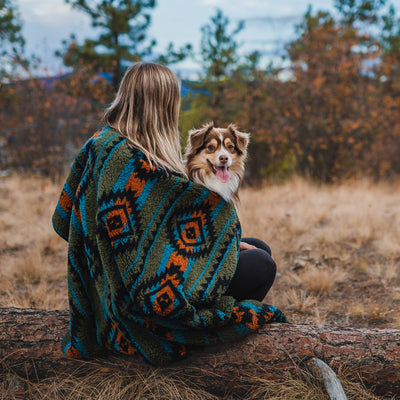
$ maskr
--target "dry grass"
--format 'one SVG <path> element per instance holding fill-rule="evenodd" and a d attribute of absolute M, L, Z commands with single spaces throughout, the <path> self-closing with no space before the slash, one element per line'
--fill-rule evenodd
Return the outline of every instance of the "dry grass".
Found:
<path fill-rule="evenodd" d="M 398 257 L 400 253 L 400 205 L 399 184 L 371 184 L 365 181 L 358 181 L 340 185 L 324 186 L 318 186 L 299 178 L 289 183 L 267 187 L 257 190 L 251 189 L 241 190 L 241 214 L 244 227 L 248 234 L 267 236 L 276 249 L 283 254 L 289 250 L 295 250 L 308 248 L 313 249 L 317 245 L 324 251 L 330 250 L 334 253 L 325 255 L 338 257 L 337 250 L 343 249 L 343 244 L 355 248 L 370 245 L 372 249 L 388 257 Z M 283 239 L 289 240 L 290 249 L 286 246 L 281 248 L 285 243 Z"/>
<path fill-rule="evenodd" d="M 248 400 L 258 400 L 262 399 L 267 400 L 331 400 L 331 397 L 326 392 L 322 377 L 317 373 L 313 374 L 307 370 L 298 368 L 298 370 L 294 376 L 288 376 L 284 383 L 277 381 L 272 382 L 267 380 L 259 379 L 254 379 L 254 389 L 247 393 L 245 399 Z M 341 371 L 339 367 L 334 369 L 340 370 L 337 375 L 342 384 L 348 400 L 380 400 L 381 398 L 376 396 L 359 382 L 355 382 L 349 379 L 346 371 Z"/>
<path fill-rule="evenodd" d="M 60 185 L 55 185 L 49 180 L 37 177 L 26 177 L 15 176 L 0 178 L 0 241 L 2 245 L 0 249 L 0 307 L 31 307 L 51 309 L 67 309 L 66 268 L 66 243 L 54 233 L 51 223 L 51 217 L 60 192 Z"/>
<path fill-rule="evenodd" d="M 216 397 L 199 388 L 195 388 L 187 383 L 168 374 L 162 373 L 159 369 L 145 373 L 134 373 L 122 370 L 120 366 L 117 370 L 108 368 L 94 369 L 78 373 L 46 379 L 38 383 L 34 383 L 21 379 L 17 380 L 15 376 L 7 376 L 3 383 L 2 394 L 7 396 L 0 399 L 13 400 L 11 386 L 23 399 L 52 400 L 107 400 L 124 399 L 129 400 L 133 399 L 182 400 L 216 400 Z"/>
<path fill-rule="evenodd" d="M 185 376 L 184 371 L 172 368 L 164 369 L 152 369 L 140 372 L 133 372 L 118 364 L 117 366 L 89 367 L 71 374 L 61 375 L 34 383 L 17 377 L 13 375 L 6 375 L 0 385 L 0 400 L 72 400 L 152 400 L 217 400 L 222 398 L 226 400 L 244 399 L 249 400 L 330 400 L 330 396 L 326 393 L 322 378 L 306 369 L 299 367 L 297 371 L 282 381 L 273 381 L 256 377 L 246 377 L 250 385 L 247 390 L 243 387 L 243 393 L 236 396 L 229 394 L 229 387 L 225 395 L 220 396 L 207 392 L 200 387 L 194 385 L 189 376 Z M 348 379 L 346 371 L 336 368 L 344 389 L 349 400 L 382 400 L 361 384 Z"/>
<path fill-rule="evenodd" d="M 400 328 L 400 184 L 374 184 L 364 181 L 328 186 L 318 186 L 299 178 L 287 183 L 258 189 L 242 189 L 239 211 L 244 236 L 254 236 L 265 240 L 271 247 L 278 266 L 278 273 L 275 284 L 265 300 L 283 309 L 291 320 L 299 323 L 328 324 L 361 327 Z M 32 307 L 63 310 L 67 308 L 66 263 L 66 243 L 53 232 L 50 220 L 62 186 L 38 177 L 9 176 L 0 179 L 0 307 Z M 21 382 L 24 399 L 214 399 L 218 398 L 195 387 L 189 382 L 155 372 L 146 376 L 137 376 L 128 371 L 98 370 L 84 376 L 64 376 L 36 383 Z M 288 377 L 284 384 L 254 380 L 254 389 L 246 395 L 246 399 L 327 399 L 320 381 L 301 370 L 297 377 Z M 349 381 L 343 372 L 344 387 L 349 399 L 378 399 L 359 384 Z M 2 378 L 0 400 L 17 398 L 18 388 L 11 391 L 7 377 Z"/>
<path fill-rule="evenodd" d="M 400 328 L 399 286 L 400 280 L 400 183 L 385 183 L 373 184 L 367 181 L 355 181 L 338 185 L 320 186 L 301 179 L 296 179 L 288 183 L 257 189 L 245 188 L 241 193 L 241 205 L 239 211 L 244 235 L 260 237 L 270 245 L 278 265 L 278 276 L 272 289 L 265 300 L 283 309 L 292 320 L 301 323 L 325 323 L 361 327 Z"/>

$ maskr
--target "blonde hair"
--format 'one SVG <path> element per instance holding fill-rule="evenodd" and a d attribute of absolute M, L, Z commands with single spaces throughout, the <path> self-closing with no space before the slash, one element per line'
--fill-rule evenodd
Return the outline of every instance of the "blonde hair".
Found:
<path fill-rule="evenodd" d="M 126 137 L 130 145 L 143 152 L 150 163 L 182 175 L 187 176 L 182 158 L 178 127 L 178 123 L 180 104 L 180 93 L 181 85 L 180 81 L 172 71 L 166 67 L 155 63 L 137 63 L 128 68 L 122 80 L 115 99 L 103 115 L 103 123 L 113 128 Z"/>

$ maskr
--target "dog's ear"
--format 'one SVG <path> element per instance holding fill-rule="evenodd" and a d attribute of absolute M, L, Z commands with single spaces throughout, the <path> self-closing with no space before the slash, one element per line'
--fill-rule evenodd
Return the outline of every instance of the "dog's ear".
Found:
<path fill-rule="evenodd" d="M 194 150 L 199 149 L 203 146 L 205 139 L 205 138 L 210 131 L 214 128 L 214 123 L 212 122 L 205 125 L 200 129 L 195 130 L 191 130 L 189 133 L 189 141 L 190 147 Z"/>
<path fill-rule="evenodd" d="M 228 126 L 228 129 L 233 135 L 236 139 L 236 142 L 237 148 L 240 154 L 246 154 L 247 150 L 247 147 L 249 143 L 250 134 L 248 133 L 240 132 L 233 123 Z"/>

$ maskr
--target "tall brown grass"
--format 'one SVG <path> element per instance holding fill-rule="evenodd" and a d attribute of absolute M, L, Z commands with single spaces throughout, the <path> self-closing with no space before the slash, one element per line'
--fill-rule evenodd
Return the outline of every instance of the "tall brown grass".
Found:
<path fill-rule="evenodd" d="M 60 187 L 49 180 L 39 177 L 31 176 L 27 177 L 15 175 L 11 177 L 2 177 L 0 187 L 0 260 L 0 307 L 30 307 L 53 309 L 67 308 L 66 271 L 66 243 L 54 233 L 51 223 L 51 216 L 59 195 Z"/>
<path fill-rule="evenodd" d="M 388 258 L 395 258 L 400 256 L 400 183 L 372 183 L 366 180 L 353 181 L 338 185 L 318 185 L 299 178 L 281 185 L 266 186 L 261 189 L 242 189 L 240 213 L 242 224 L 247 234 L 266 237 L 278 256 L 308 248 L 313 249 L 318 245 L 323 254 L 340 258 L 340 251 L 366 247 Z M 344 255 L 349 255 L 347 251 Z"/>
<path fill-rule="evenodd" d="M 300 323 L 325 324 L 362 327 L 400 328 L 400 184 L 378 183 L 358 181 L 322 187 L 299 178 L 280 185 L 265 186 L 259 189 L 245 188 L 240 191 L 241 201 L 238 209 L 244 236 L 260 237 L 270 245 L 278 267 L 276 280 L 265 301 L 282 309 L 292 321 Z M 51 225 L 51 217 L 63 184 L 34 176 L 14 175 L 0 178 L 0 307 L 31 307 L 62 310 L 67 308 L 66 263 L 66 243 L 55 234 Z M 33 399 L 217 399 L 217 397 L 173 376 L 158 375 L 136 376 L 130 371 L 110 369 L 97 369 L 85 376 L 62 376 L 37 383 L 21 380 L 19 388 L 13 390 L 8 377 L 2 376 L 0 399 L 22 398 Z M 246 399 L 328 399 L 319 380 L 300 370 L 297 377 L 291 376 L 282 384 L 254 379 L 254 388 L 246 395 Z M 359 383 L 347 380 L 345 371 L 338 371 L 349 399 L 378 399 Z"/>
<path fill-rule="evenodd" d="M 354 181 L 333 185 L 318 185 L 299 178 L 281 185 L 266 186 L 260 189 L 247 188 L 241 191 L 241 202 L 239 213 L 244 235 L 263 238 L 270 246 L 278 266 L 278 275 L 274 285 L 266 300 L 280 307 L 297 322 L 324 323 L 343 325 L 400 328 L 399 290 L 400 282 L 400 183 L 373 183 L 366 180 Z M 346 312 L 352 306 L 353 312 Z M 357 311 L 353 308 L 358 304 Z"/>

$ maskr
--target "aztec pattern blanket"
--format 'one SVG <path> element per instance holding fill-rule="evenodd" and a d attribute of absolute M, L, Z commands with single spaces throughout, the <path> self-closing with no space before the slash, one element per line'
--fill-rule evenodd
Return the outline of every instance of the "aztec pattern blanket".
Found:
<path fill-rule="evenodd" d="M 255 330 L 266 323 L 275 321 L 286 322 L 285 316 L 275 307 L 255 301 L 238 301 L 224 294 L 235 271 L 240 243 L 240 226 L 234 207 L 204 187 L 150 165 L 139 151 L 131 148 L 124 137 L 107 126 L 89 139 L 76 157 L 63 189 L 52 220 L 55 231 L 68 242 L 68 275 L 70 326 L 62 342 L 64 354 L 72 358 L 84 358 L 105 355 L 108 351 L 131 355 L 138 352 L 153 365 L 164 365 L 186 356 L 198 346 L 235 340 Z"/>

